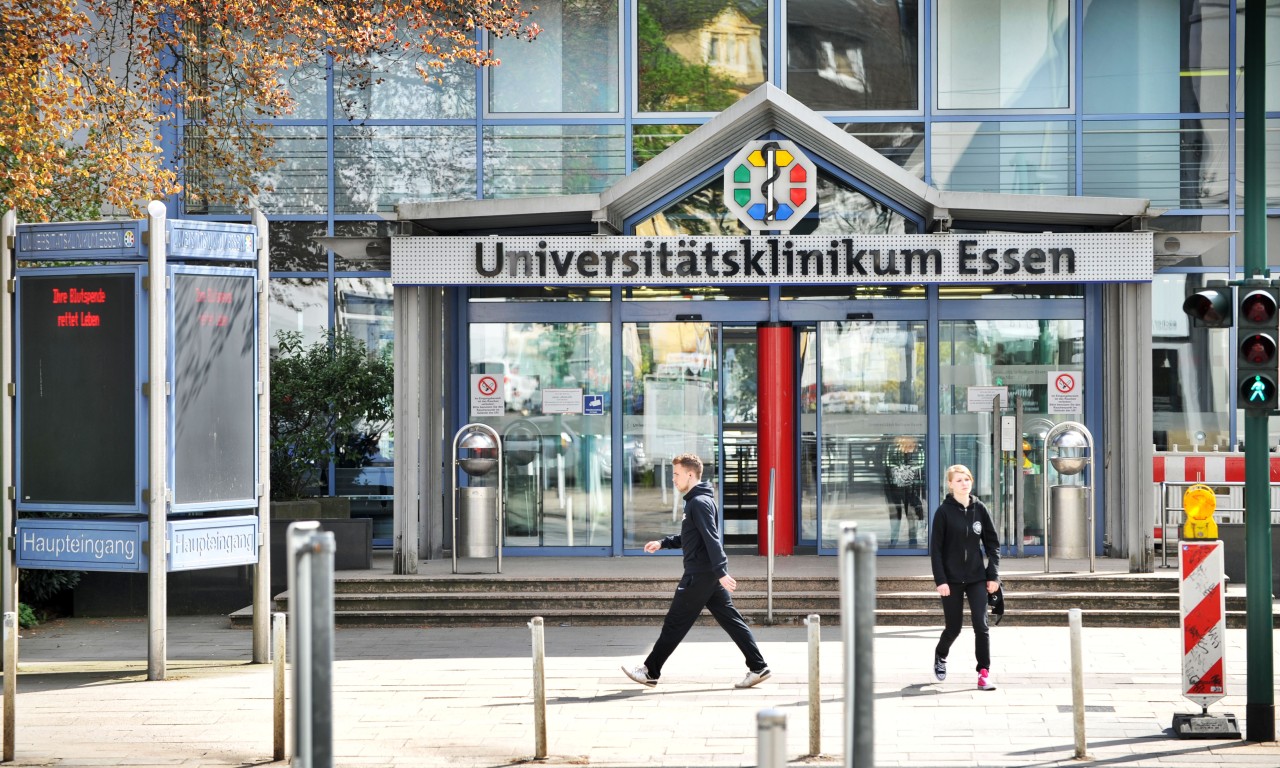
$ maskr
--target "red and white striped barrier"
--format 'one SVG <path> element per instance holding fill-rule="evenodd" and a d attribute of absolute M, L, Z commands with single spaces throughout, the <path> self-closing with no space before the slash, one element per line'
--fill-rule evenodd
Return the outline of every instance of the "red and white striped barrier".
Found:
<path fill-rule="evenodd" d="M 1216 454 L 1166 454 L 1154 456 L 1153 465 L 1153 482 L 1164 482 L 1208 483 L 1221 482 L 1241 483 L 1245 481 L 1244 453 L 1218 453 Z M 1270 457 L 1270 482 L 1275 483 L 1280 482 L 1280 457 Z"/>
<path fill-rule="evenodd" d="M 1225 695 L 1225 595 L 1223 589 L 1224 560 L 1222 541 L 1184 541 L 1179 541 L 1180 608 L 1183 643 L 1182 673 L 1183 695 L 1204 708 Z"/>

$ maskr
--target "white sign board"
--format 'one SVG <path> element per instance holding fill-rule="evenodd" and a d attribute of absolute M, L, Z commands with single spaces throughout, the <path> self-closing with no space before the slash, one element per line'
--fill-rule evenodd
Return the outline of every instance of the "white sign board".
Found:
<path fill-rule="evenodd" d="M 483 417 L 502 416 L 504 412 L 504 394 L 501 382 L 496 374 L 483 373 L 470 375 L 471 382 L 470 387 L 470 413 L 472 418 Z"/>
<path fill-rule="evenodd" d="M 1050 371 L 1047 375 L 1047 394 L 1048 414 L 1083 414 L 1083 371 Z"/>
<path fill-rule="evenodd" d="M 966 388 L 967 412 L 992 412 L 993 400 L 998 396 L 1001 400 L 1000 406 L 1003 408 L 1008 406 L 1008 386 L 970 386 Z"/>
<path fill-rule="evenodd" d="M 542 413 L 547 414 L 583 414 L 583 397 L 581 388 L 558 388 L 542 390 Z"/>

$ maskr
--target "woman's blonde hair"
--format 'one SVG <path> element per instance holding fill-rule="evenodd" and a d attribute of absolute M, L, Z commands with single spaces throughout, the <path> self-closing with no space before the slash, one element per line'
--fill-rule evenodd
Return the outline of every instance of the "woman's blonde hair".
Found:
<path fill-rule="evenodd" d="M 974 479 L 972 473 L 967 466 L 960 464 L 950 465 L 946 470 L 945 475 L 946 483 L 949 485 L 953 477 L 953 475 L 962 473 L 967 476 L 968 476 L 971 481 Z"/>

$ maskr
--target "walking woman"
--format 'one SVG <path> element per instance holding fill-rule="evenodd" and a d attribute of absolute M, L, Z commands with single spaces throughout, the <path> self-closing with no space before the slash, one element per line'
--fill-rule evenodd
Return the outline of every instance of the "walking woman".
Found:
<path fill-rule="evenodd" d="M 934 673 L 938 681 L 946 679 L 946 660 L 952 644 L 961 632 L 964 600 L 968 600 L 973 628 L 978 677 L 977 686 L 980 690 L 996 690 L 990 673 L 991 663 L 987 616 L 988 596 L 999 588 L 999 539 L 988 510 L 982 502 L 971 496 L 974 476 L 966 466 L 956 464 L 946 469 L 946 480 L 949 492 L 937 509 L 933 518 L 930 547 L 933 574 L 944 612 L 945 626 L 935 650 Z"/>

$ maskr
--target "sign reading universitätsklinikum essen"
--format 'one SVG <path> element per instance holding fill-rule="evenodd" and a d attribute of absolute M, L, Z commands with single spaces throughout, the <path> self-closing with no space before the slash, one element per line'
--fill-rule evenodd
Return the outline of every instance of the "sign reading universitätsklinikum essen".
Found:
<path fill-rule="evenodd" d="M 892 283 L 1030 283 L 1151 281 L 1153 273 L 1153 239 L 1151 233 L 1045 233 L 976 235 L 947 234 L 914 235 L 683 237 L 392 237 L 392 279 L 395 284 L 456 285 L 579 284 L 622 285 Z"/>

